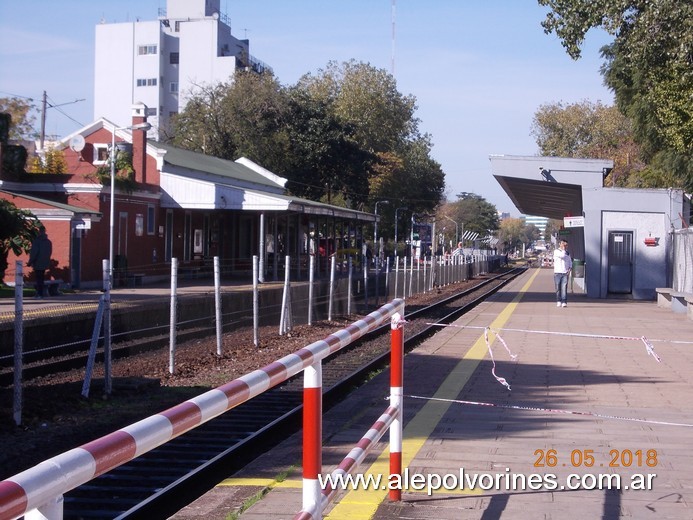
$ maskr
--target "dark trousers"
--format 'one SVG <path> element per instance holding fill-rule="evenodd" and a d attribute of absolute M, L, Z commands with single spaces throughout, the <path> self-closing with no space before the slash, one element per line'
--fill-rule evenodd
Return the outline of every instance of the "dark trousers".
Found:
<path fill-rule="evenodd" d="M 36 291 L 38 296 L 44 296 L 45 280 L 45 270 L 35 270 L 34 272 L 36 280 Z"/>

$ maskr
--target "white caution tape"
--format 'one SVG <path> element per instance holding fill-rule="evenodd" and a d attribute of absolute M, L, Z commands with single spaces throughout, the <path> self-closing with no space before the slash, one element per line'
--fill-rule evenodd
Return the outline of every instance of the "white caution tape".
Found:
<path fill-rule="evenodd" d="M 510 385 L 505 378 L 499 376 L 495 373 L 496 365 L 491 346 L 489 339 L 488 333 L 491 329 L 487 327 L 484 330 L 484 336 L 488 351 L 491 358 L 493 364 L 491 372 L 495 379 L 509 390 L 511 390 Z M 494 332 L 495 336 L 500 340 L 503 345 L 513 361 L 517 360 L 517 355 L 513 354 L 508 347 L 506 343 L 498 333 Z"/>
<path fill-rule="evenodd" d="M 415 399 L 470 405 L 530 411 L 555 414 L 565 414 L 586 416 L 590 416 L 604 419 L 619 420 L 644 423 L 670 426 L 693 427 L 693 424 L 662 421 L 644 419 L 609 415 L 596 413 L 558 409 L 552 409 L 515 405 L 509 405 L 481 402 L 462 400 L 447 399 L 412 395 L 405 395 L 404 397 Z"/>

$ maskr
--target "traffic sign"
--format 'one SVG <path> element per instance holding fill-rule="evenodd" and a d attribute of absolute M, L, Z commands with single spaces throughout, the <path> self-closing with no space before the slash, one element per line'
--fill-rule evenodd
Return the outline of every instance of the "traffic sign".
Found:
<path fill-rule="evenodd" d="M 584 227 L 585 223 L 584 221 L 584 217 L 581 216 L 577 217 L 564 217 L 564 228 L 579 227 Z"/>

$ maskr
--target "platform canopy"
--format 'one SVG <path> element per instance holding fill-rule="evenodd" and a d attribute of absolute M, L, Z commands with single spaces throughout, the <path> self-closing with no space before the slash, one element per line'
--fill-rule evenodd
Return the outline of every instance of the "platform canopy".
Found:
<path fill-rule="evenodd" d="M 527 215 L 547 217 L 553 219 L 562 219 L 566 216 L 576 216 L 583 215 L 583 196 L 589 196 L 589 191 L 602 188 L 604 179 L 614 166 L 612 160 L 562 158 L 556 157 L 500 155 L 490 155 L 490 159 L 493 175 L 521 213 Z"/>

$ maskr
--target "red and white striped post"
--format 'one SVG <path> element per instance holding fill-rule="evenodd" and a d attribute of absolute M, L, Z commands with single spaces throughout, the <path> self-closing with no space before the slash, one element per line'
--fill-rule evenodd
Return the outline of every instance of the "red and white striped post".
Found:
<path fill-rule="evenodd" d="M 390 406 L 398 410 L 397 414 L 390 427 L 390 475 L 402 475 L 402 450 L 403 396 L 403 361 L 404 341 L 403 328 L 404 320 L 402 315 L 395 313 L 391 319 L 391 359 L 390 382 Z M 401 488 L 392 487 L 389 492 L 390 501 L 401 501 Z"/>
<path fill-rule="evenodd" d="M 313 518 L 318 519 L 322 518 L 321 497 L 321 489 L 318 478 L 322 470 L 322 368 L 321 361 L 319 360 L 304 370 L 303 411 L 303 470 L 302 507 L 303 511 L 313 511 L 317 513 Z"/>

